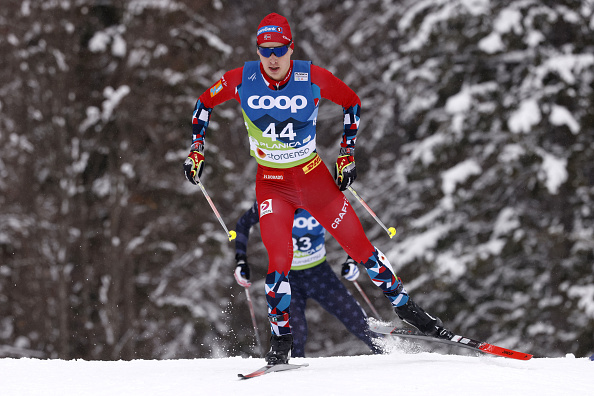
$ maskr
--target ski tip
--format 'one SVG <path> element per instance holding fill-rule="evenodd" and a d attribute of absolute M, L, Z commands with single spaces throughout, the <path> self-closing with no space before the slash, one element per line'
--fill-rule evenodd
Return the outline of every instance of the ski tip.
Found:
<path fill-rule="evenodd" d="M 484 344 L 478 348 L 485 352 L 495 355 L 525 361 L 530 360 L 533 356 L 532 354 L 516 351 L 500 347 L 487 343 L 482 343 Z"/>

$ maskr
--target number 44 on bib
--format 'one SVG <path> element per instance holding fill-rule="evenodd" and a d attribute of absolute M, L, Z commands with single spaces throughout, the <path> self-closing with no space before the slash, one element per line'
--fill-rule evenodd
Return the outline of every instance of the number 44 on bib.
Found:
<path fill-rule="evenodd" d="M 263 130 L 262 136 L 270 139 L 273 141 L 277 141 L 277 138 L 281 138 L 288 139 L 294 142 L 296 135 L 293 129 L 293 123 L 288 123 L 282 130 L 278 135 L 276 129 L 276 124 L 271 122 L 264 132 Z"/>

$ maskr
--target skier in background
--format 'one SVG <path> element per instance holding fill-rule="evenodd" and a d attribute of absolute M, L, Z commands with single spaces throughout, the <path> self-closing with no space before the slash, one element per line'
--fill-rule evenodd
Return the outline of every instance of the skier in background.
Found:
<path fill-rule="evenodd" d="M 303 209 L 298 209 L 295 214 L 292 233 L 293 247 L 293 258 L 290 275 L 291 295 L 290 309 L 291 315 L 291 330 L 293 337 L 293 349 L 290 356 L 297 357 L 305 357 L 305 346 L 307 338 L 307 324 L 305 313 L 307 299 L 311 298 L 318 302 L 324 309 L 339 319 L 350 332 L 366 344 L 372 352 L 378 354 L 383 352 L 377 341 L 378 336 L 369 330 L 366 314 L 333 271 L 326 260 L 325 231 L 316 219 Z M 247 288 L 251 286 L 250 277 L 250 269 L 247 257 L 247 247 L 251 227 L 259 222 L 258 205 L 255 201 L 253 206 L 238 220 L 236 227 L 236 266 L 234 277 L 239 285 Z M 342 266 L 341 275 L 350 281 L 355 281 L 360 273 L 356 263 L 348 256 Z"/>
<path fill-rule="evenodd" d="M 288 276 L 293 260 L 292 227 L 295 211 L 301 208 L 307 210 L 336 240 L 350 257 L 364 266 L 371 279 L 382 291 L 392 305 L 397 315 L 427 335 L 449 339 L 454 335 L 444 327 L 441 320 L 428 314 L 409 297 L 401 280 L 397 278 L 386 256 L 369 241 L 357 216 L 343 192 L 356 179 L 355 146 L 360 118 L 361 101 L 353 90 L 327 70 L 307 61 L 291 60 L 294 44 L 289 23 L 283 16 L 273 13 L 263 18 L 256 31 L 256 49 L 259 61 L 246 62 L 243 66 L 225 73 L 222 78 L 198 98 L 192 117 L 192 142 L 189 155 L 184 164 L 185 177 L 195 185 L 203 170 L 205 137 L 213 108 L 233 98 L 240 103 L 250 143 L 250 154 L 257 160 L 256 197 L 259 204 L 259 214 L 262 239 L 267 251 L 269 266 L 265 281 L 266 297 L 271 328 L 270 349 L 265 358 L 269 365 L 287 363 L 293 343 L 290 321 L 291 288 Z M 323 97 L 343 107 L 343 129 L 339 152 L 332 176 L 316 152 L 316 124 L 319 102 Z"/>

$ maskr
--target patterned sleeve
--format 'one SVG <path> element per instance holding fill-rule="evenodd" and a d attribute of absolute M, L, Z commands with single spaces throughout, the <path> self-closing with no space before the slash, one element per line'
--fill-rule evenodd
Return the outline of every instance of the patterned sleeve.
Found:
<path fill-rule="evenodd" d="M 311 79 L 313 84 L 319 86 L 320 90 L 321 96 L 343 107 L 344 119 L 344 124 L 341 147 L 354 149 L 355 145 L 356 137 L 359 128 L 361 101 L 357 94 L 341 80 L 326 69 L 313 65 L 311 67 Z"/>
<path fill-rule="evenodd" d="M 231 70 L 224 74 L 222 78 L 201 95 L 197 101 L 194 110 L 192 118 L 192 148 L 196 148 L 200 145 L 203 145 L 206 132 L 210 119 L 212 111 L 215 106 L 232 99 L 240 100 L 238 90 L 241 83 L 243 67 Z"/>
<path fill-rule="evenodd" d="M 251 227 L 259 222 L 259 217 L 258 206 L 257 202 L 254 202 L 254 205 L 247 211 L 244 214 L 238 221 L 236 225 L 236 241 L 235 245 L 236 249 L 236 254 L 247 255 L 247 246 Z"/>

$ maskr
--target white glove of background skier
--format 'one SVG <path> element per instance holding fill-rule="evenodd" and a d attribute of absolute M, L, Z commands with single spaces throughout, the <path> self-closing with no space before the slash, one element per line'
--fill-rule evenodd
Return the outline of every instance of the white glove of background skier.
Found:
<path fill-rule="evenodd" d="M 349 256 L 342 266 L 341 275 L 346 279 L 352 282 L 356 280 L 359 276 L 360 272 L 355 261 Z"/>
<path fill-rule="evenodd" d="M 250 275 L 250 270 L 249 266 L 247 262 L 247 257 L 244 255 L 237 254 L 236 257 L 237 266 L 234 272 L 234 277 L 238 284 L 243 287 L 247 288 L 251 286 L 251 282 L 249 281 Z"/>

